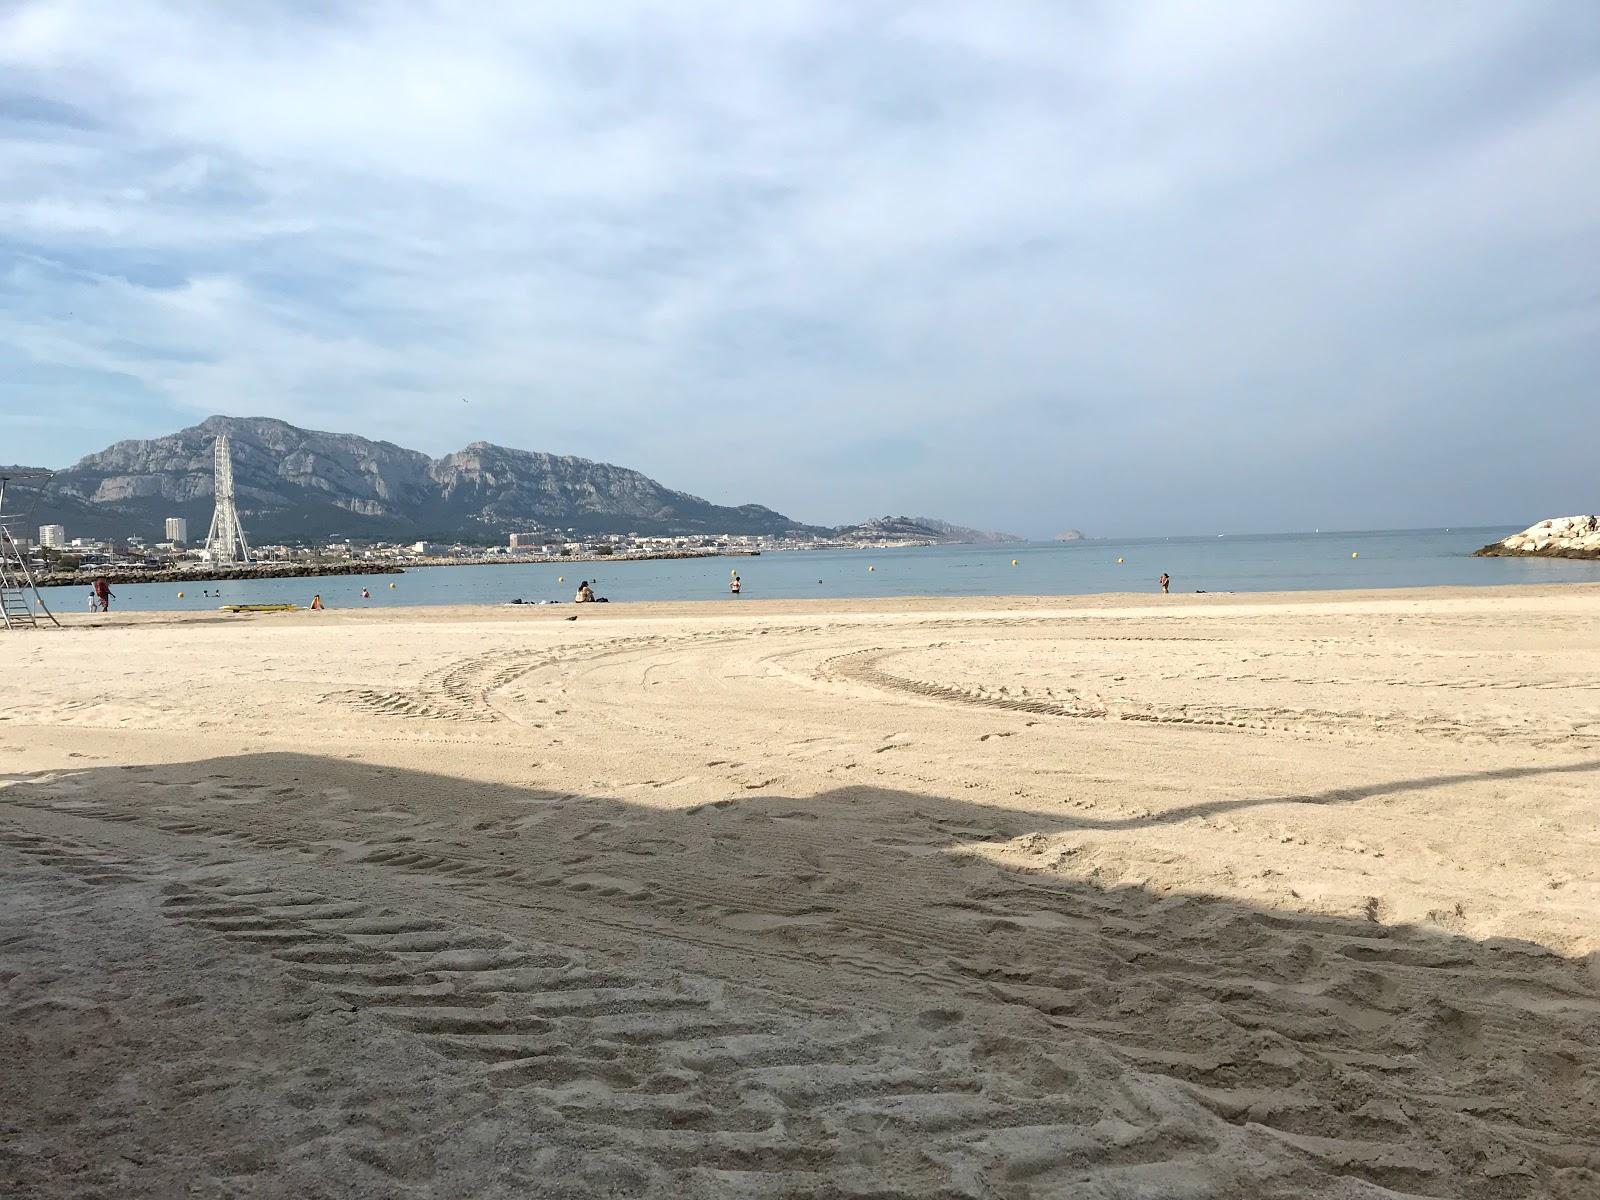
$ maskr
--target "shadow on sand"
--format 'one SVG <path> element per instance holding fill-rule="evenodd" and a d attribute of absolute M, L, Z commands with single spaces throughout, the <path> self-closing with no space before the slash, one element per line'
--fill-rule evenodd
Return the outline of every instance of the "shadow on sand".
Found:
<path fill-rule="evenodd" d="M 865 786 L 802 797 L 761 796 L 669 810 L 608 798 L 491 784 L 306 755 L 264 753 L 155 767 L 101 768 L 12 780 L 0 794 L 0 858 L 50 866 L 86 882 L 160 891 L 170 913 L 214 900 L 275 911 L 269 889 L 294 887 L 348 905 L 381 891 L 389 907 L 509 945 L 507 962 L 570 953 L 625 992 L 629 971 L 668 971 L 762 993 L 799 1009 L 859 1007 L 892 1015 L 886 1030 L 1002 1029 L 1046 1054 L 1114 1064 L 1131 1079 L 1155 1079 L 1226 1124 L 1268 1138 L 1304 1162 L 1304 1174 L 1270 1195 L 1319 1190 L 1342 1178 L 1425 1195 L 1579 1195 L 1600 1184 L 1593 1146 L 1600 1119 L 1600 965 L 1517 939 L 1477 940 L 1446 929 L 1459 911 L 1427 927 L 1300 914 L 1102 879 L 1061 859 L 1052 835 L 1163 825 L 1268 805 L 1339 804 L 1466 781 L 1597 772 L 1600 762 L 1462 773 L 1294 796 L 1238 798 L 1126 821 L 1057 816 Z M 1037 1077 L 1013 1094 L 984 1081 L 990 1112 L 972 1129 L 953 1123 L 939 1137 L 993 1140 L 1006 1112 L 1046 1103 Z M 284 934 L 274 968 L 310 975 L 344 917 Z M 707 1110 L 750 1105 L 755 1067 L 711 1060 L 696 1069 L 727 1077 L 695 1094 Z M 221 917 L 195 926 L 210 939 L 268 936 L 268 917 Z M 476 1025 L 413 1026 L 441 1054 L 492 1028 L 479 1013 Z M 610 1043 L 586 1025 L 562 1044 L 586 1061 Z M 883 1051 L 913 1062 L 913 1037 L 892 1032 Z M 887 1120 L 870 1135 L 888 1144 L 900 1135 Z M 434 966 L 438 988 L 468 986 Z M 809 1119 L 797 1101 L 787 1137 Z M 1060 1078 L 1058 1092 L 1082 1091 L 1085 1081 Z M 1032 869 L 1017 851 L 1041 846 Z M 266 879 L 251 892 L 227 881 Z"/>

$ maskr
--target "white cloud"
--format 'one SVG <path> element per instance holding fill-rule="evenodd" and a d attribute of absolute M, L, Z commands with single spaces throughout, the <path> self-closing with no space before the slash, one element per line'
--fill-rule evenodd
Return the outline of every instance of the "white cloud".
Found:
<path fill-rule="evenodd" d="M 403 2 L 323 7 L 88 3 L 22 2 L 0 22 L 0 343 L 51 386 L 114 396 L 117 421 L 143 411 L 145 434 L 208 411 L 259 412 L 447 451 L 475 437 L 623 460 L 719 500 L 761 499 L 813 520 L 914 507 L 1043 533 L 1061 524 L 1169 532 L 1182 525 L 1245 527 L 1259 492 L 1317 463 L 1329 438 L 1346 443 L 1462 410 L 1453 362 L 1472 361 L 1478 391 L 1504 386 L 1505 405 L 1473 401 L 1475 428 L 1439 429 L 1441 441 L 1482 442 L 1485 422 L 1512 419 L 1531 386 L 1548 408 L 1577 415 L 1600 369 L 1589 320 L 1571 316 L 1600 246 L 1600 81 L 1593 31 L 1576 5 L 1152 5 L 548 4 L 509 13 Z M 1415 479 L 1280 496 L 1274 525 L 1488 520 L 1541 503 L 1580 509 L 1580 458 L 1560 447 L 1545 462 L 1520 454 L 1476 513 L 1414 512 Z M 57 460 L 99 447 L 19 423 L 19 442 Z M 853 447 L 918 446 L 866 470 Z"/>

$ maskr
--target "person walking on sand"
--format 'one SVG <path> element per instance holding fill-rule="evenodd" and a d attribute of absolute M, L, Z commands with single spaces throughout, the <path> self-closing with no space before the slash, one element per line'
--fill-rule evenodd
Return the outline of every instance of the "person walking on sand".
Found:
<path fill-rule="evenodd" d="M 108 580 L 102 576 L 96 578 L 93 583 L 93 589 L 100 605 L 100 611 L 108 613 L 110 600 L 115 598 L 115 593 L 110 590 Z"/>
<path fill-rule="evenodd" d="M 319 593 L 314 595 L 310 607 L 312 611 L 321 611 L 326 608 Z"/>
<path fill-rule="evenodd" d="M 1170 579 L 1167 573 L 1163 572 L 1159 579 L 1159 583 L 1164 594 L 1169 594 L 1170 583 Z"/>
<path fill-rule="evenodd" d="M 742 584 L 738 575 L 734 574 L 730 582 L 729 589 L 731 595 L 736 597 L 741 594 Z"/>

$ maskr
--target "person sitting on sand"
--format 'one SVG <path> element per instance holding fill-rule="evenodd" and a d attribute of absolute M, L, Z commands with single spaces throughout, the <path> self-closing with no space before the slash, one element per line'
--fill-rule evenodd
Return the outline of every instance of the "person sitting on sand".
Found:
<path fill-rule="evenodd" d="M 580 603 L 589 603 L 595 600 L 594 594 L 587 580 L 580 581 L 575 598 L 575 602 Z"/>
<path fill-rule="evenodd" d="M 310 607 L 314 611 L 320 611 L 326 609 L 320 594 L 314 594 Z"/>
<path fill-rule="evenodd" d="M 1159 579 L 1160 586 L 1164 594 L 1169 594 L 1170 579 L 1167 573 L 1163 572 Z"/>

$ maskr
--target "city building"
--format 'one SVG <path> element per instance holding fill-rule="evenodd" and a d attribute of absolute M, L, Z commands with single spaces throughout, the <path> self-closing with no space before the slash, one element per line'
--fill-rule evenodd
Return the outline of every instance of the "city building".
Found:
<path fill-rule="evenodd" d="M 170 517 L 165 520 L 165 537 L 167 541 L 177 544 L 184 544 L 188 543 L 187 520 L 183 518 Z"/>
<path fill-rule="evenodd" d="M 39 530 L 39 542 L 42 547 L 59 549 L 64 547 L 67 541 L 64 526 L 58 524 L 41 526 Z"/>

